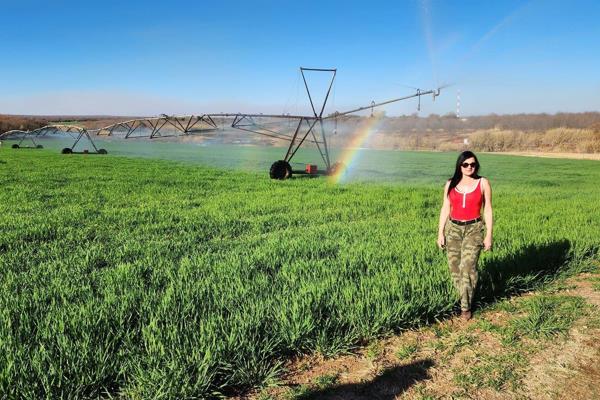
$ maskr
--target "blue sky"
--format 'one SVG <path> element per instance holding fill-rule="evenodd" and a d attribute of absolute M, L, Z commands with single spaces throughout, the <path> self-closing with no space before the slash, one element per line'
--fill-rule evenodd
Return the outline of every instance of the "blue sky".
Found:
<path fill-rule="evenodd" d="M 167 2 L 139 1 L 58 1 L 0 0 L 1 22 L 0 113 L 33 114 L 92 114 L 155 115 L 161 113 L 244 112 L 307 112 L 307 103 L 297 67 L 338 67 L 334 98 L 328 111 L 345 109 L 412 93 L 410 86 L 426 89 L 452 83 L 433 104 L 430 98 L 423 99 L 421 114 L 455 112 L 457 93 L 460 89 L 462 114 L 600 111 L 600 1 L 416 1 L 255 1 L 237 2 L 171 1 Z M 385 108 L 390 115 L 415 113 L 416 102 L 408 101 Z M 326 77 L 310 76 L 316 93 L 323 90 Z"/>

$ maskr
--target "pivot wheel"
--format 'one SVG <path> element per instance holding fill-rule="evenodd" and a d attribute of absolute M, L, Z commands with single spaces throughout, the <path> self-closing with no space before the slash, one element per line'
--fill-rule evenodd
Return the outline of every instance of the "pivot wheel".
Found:
<path fill-rule="evenodd" d="M 38 149 L 43 149 L 43 145 L 39 144 L 37 144 L 36 147 Z"/>
<path fill-rule="evenodd" d="M 290 165 L 287 161 L 283 160 L 278 160 L 271 165 L 270 172 L 270 179 L 277 179 L 282 180 L 292 177 L 292 169 Z"/>
<path fill-rule="evenodd" d="M 98 150 L 98 154 L 107 154 L 107 150 L 102 148 Z"/>
<path fill-rule="evenodd" d="M 14 149 L 19 149 L 20 148 L 19 144 L 13 144 L 12 147 Z"/>
<path fill-rule="evenodd" d="M 63 154 L 72 154 L 72 149 L 70 148 L 63 148 L 61 152 Z"/>

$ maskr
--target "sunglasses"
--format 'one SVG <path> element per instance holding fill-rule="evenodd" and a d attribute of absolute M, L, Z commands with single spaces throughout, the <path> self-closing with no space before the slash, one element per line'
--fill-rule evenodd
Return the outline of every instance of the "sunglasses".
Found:
<path fill-rule="evenodd" d="M 478 164 L 474 162 L 472 163 L 465 163 L 467 162 L 463 163 L 460 165 L 464 168 L 466 168 L 470 166 L 470 167 L 475 168 L 477 165 Z"/>

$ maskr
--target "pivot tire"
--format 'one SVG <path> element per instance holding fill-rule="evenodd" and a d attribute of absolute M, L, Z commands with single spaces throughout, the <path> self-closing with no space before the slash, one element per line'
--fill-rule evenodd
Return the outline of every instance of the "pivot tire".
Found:
<path fill-rule="evenodd" d="M 273 179 L 283 180 L 292 177 L 292 169 L 290 165 L 287 161 L 283 160 L 278 160 L 271 165 L 270 172 L 270 178 Z"/>
<path fill-rule="evenodd" d="M 72 154 L 72 149 L 70 148 L 63 148 L 61 152 L 63 154 Z"/>
<path fill-rule="evenodd" d="M 106 149 L 102 149 L 102 148 L 98 150 L 98 154 L 106 154 L 108 153 Z"/>
<path fill-rule="evenodd" d="M 43 145 L 39 144 L 37 144 L 36 147 L 38 149 L 43 149 Z"/>
<path fill-rule="evenodd" d="M 20 148 L 19 144 L 13 144 L 12 147 L 14 149 L 19 149 Z"/>

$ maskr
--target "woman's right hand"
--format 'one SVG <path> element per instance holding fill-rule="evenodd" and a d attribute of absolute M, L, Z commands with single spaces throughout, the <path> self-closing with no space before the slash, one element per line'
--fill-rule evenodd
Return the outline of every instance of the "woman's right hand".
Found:
<path fill-rule="evenodd" d="M 437 244 L 440 249 L 444 249 L 446 245 L 446 242 L 445 237 L 443 233 L 441 233 L 438 235 Z"/>

